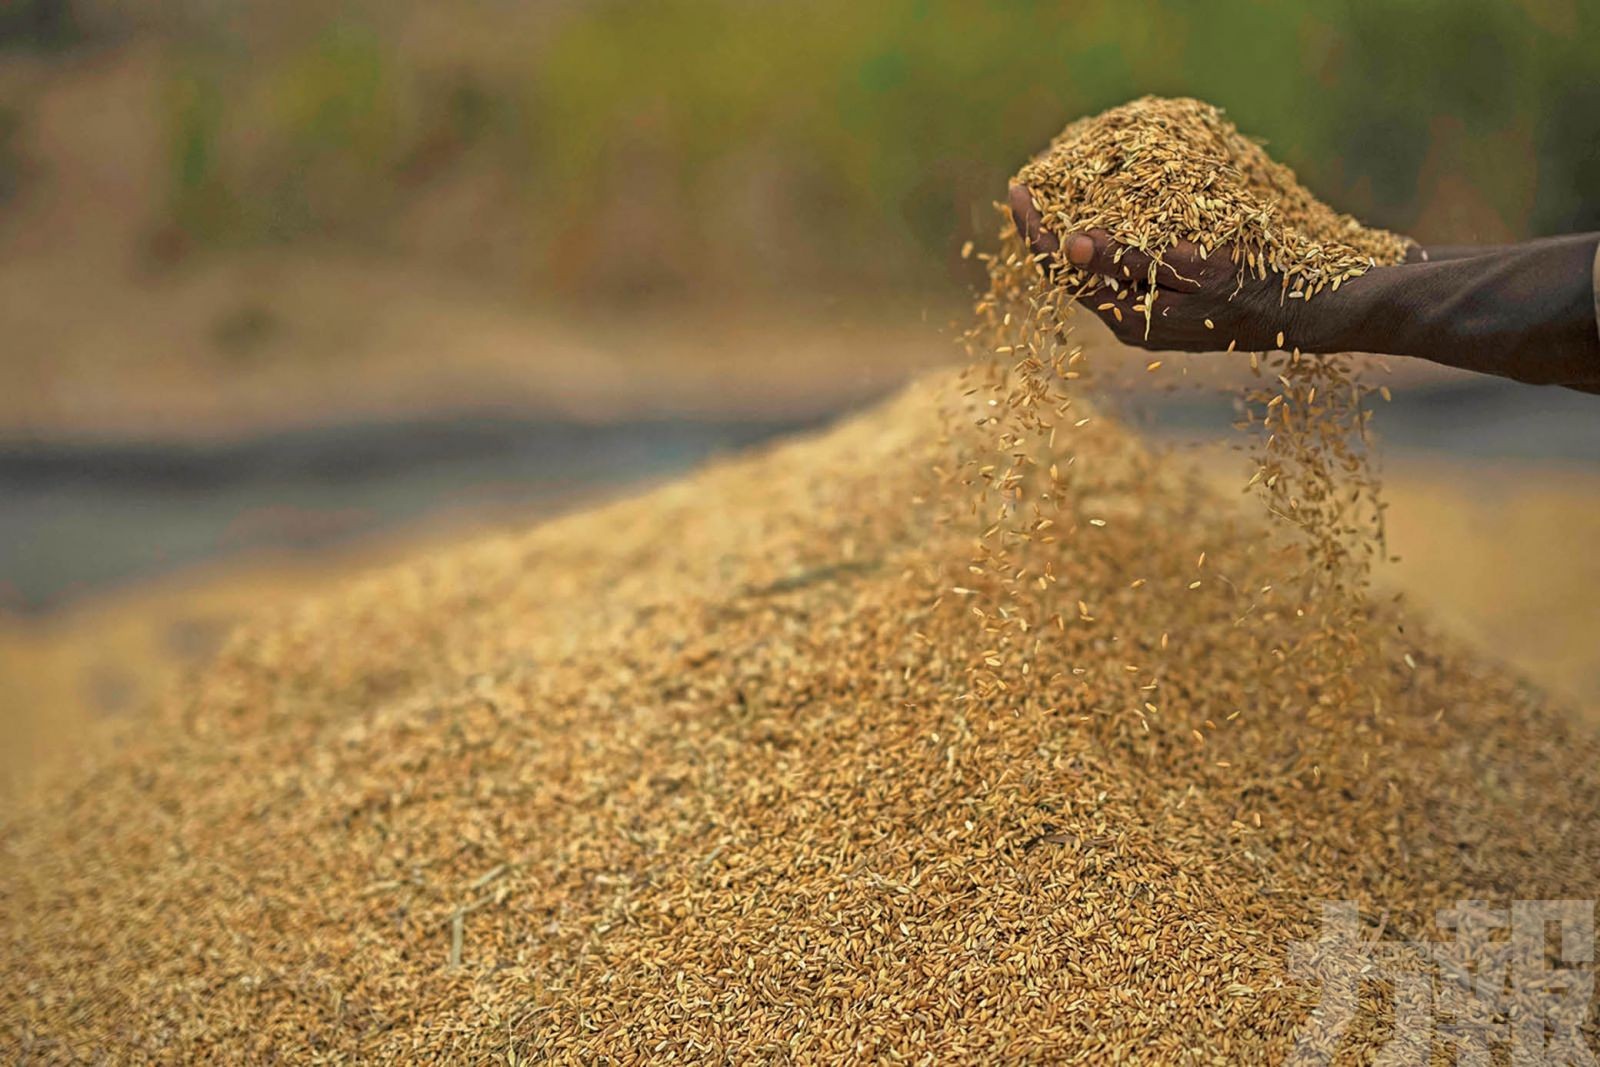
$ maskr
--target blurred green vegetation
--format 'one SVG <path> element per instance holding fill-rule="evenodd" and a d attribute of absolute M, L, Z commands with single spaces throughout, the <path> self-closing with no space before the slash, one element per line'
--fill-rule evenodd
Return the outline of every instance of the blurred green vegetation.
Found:
<path fill-rule="evenodd" d="M 1032 0 L 814 0 L 806 4 L 713 0 L 597 1 L 567 5 L 427 7 L 306 6 L 264 35 L 237 18 L 192 30 L 173 63 L 168 99 L 173 222 L 198 244 L 329 237 L 453 255 L 545 291 L 632 296 L 735 288 L 923 287 L 963 276 L 956 252 L 967 237 L 987 235 L 1006 177 L 1069 119 L 1147 93 L 1197 96 L 1218 104 L 1336 206 L 1429 240 L 1491 240 L 1600 224 L 1600 5 L 1584 0 L 1330 0 L 1315 7 L 1258 0 L 1045 3 Z"/>
<path fill-rule="evenodd" d="M 19 108 L 0 99 L 0 205 L 8 200 L 16 190 L 23 168 L 23 163 L 16 144 L 22 123 L 22 117 Z"/>
<path fill-rule="evenodd" d="M 46 49 L 63 47 L 74 43 L 80 35 L 70 0 L 0 0 L 0 49 L 17 48 Z"/>

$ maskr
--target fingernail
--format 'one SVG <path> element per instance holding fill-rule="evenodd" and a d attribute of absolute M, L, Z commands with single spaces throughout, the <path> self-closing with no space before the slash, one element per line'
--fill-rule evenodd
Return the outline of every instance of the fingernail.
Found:
<path fill-rule="evenodd" d="M 1067 242 L 1067 254 L 1070 262 L 1079 267 L 1085 266 L 1092 260 L 1094 251 L 1094 243 L 1091 237 L 1079 234 L 1071 236 Z"/>

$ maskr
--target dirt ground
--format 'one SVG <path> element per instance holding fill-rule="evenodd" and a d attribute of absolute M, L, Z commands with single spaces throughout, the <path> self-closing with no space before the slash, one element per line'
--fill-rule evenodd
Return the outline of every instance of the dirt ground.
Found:
<path fill-rule="evenodd" d="M 442 410 L 531 411 L 605 419 L 638 414 L 815 413 L 880 393 L 945 357 L 938 340 L 955 307 L 842 305 L 814 296 L 764 308 L 553 308 L 536 294 L 430 270 L 382 252 L 300 246 L 172 254 L 159 217 L 165 169 L 162 132 L 153 128 L 160 88 L 154 52 L 134 49 L 82 56 L 61 66 L 0 62 L 0 76 L 29 107 L 20 147 L 27 169 L 17 195 L 0 210 L 0 315 L 8 340 L 0 360 L 0 436 L 200 436 L 290 424 L 401 416 Z"/>

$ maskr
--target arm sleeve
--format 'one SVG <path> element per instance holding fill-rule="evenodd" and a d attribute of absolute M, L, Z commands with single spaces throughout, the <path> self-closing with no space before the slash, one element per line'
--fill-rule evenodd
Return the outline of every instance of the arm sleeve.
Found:
<path fill-rule="evenodd" d="M 1600 246 L 1597 246 L 1594 268 L 1594 289 L 1596 312 L 1596 323 L 1597 331 L 1600 331 Z"/>

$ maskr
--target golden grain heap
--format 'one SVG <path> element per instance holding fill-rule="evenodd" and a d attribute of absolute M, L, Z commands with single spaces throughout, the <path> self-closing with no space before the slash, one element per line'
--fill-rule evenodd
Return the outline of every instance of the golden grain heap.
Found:
<path fill-rule="evenodd" d="M 1373 939 L 1427 935 L 1433 911 L 1463 898 L 1594 898 L 1600 861 L 1600 736 L 1516 679 L 1386 605 L 1367 605 L 1352 636 L 1369 653 L 1353 690 L 1286 634 L 1313 633 L 1314 590 L 1283 597 L 1268 588 L 1297 565 L 1257 518 L 1226 503 L 1072 393 L 1075 382 L 1007 362 L 923 385 L 826 433 L 737 459 L 646 495 L 369 576 L 248 630 L 153 717 L 7 807 L 0 829 L 0 1049 L 21 1060 L 532 1062 L 1056 1061 L 1255 1062 L 1289 1053 L 1320 992 L 1288 966 L 1293 943 L 1315 935 L 1321 899 L 1357 900 Z M 1001 286 L 980 312 L 996 346 L 1045 343 L 1037 289 Z M 1389 1037 L 1384 987 L 1368 982 L 1348 1047 L 1367 1052 Z"/>

